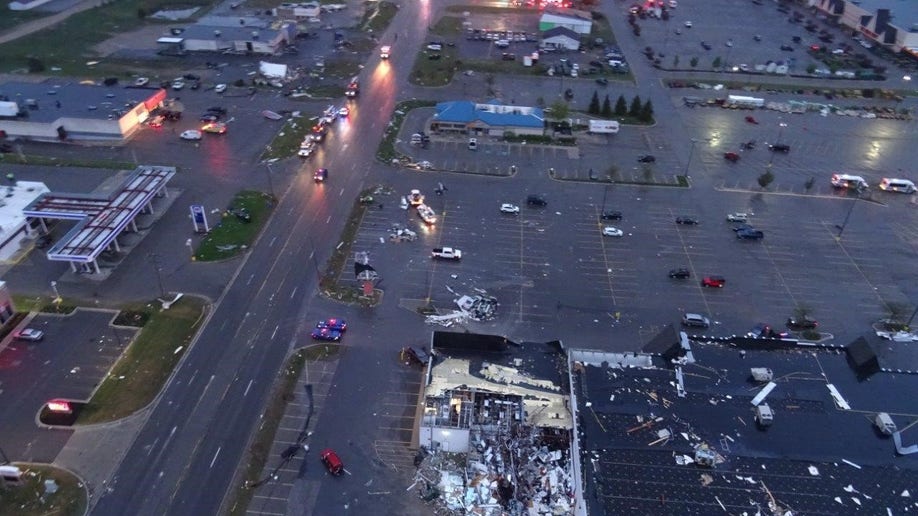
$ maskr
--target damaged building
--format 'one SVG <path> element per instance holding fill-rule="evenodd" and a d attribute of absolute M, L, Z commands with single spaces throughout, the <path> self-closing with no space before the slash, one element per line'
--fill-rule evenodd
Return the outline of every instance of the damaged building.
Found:
<path fill-rule="evenodd" d="M 572 477 L 571 430 L 573 426 L 567 384 L 566 359 L 559 342 L 517 344 L 499 336 L 449 332 L 433 332 L 431 347 L 434 358 L 428 366 L 423 417 L 419 429 L 419 444 L 428 453 L 419 470 L 418 481 L 427 500 L 465 514 L 491 515 L 538 514 L 571 514 L 575 498 Z"/>
<path fill-rule="evenodd" d="M 670 328 L 636 354 L 570 349 L 571 403 L 576 427 L 573 435 L 575 492 L 583 498 L 576 515 L 665 514 L 738 514 L 761 515 L 822 514 L 906 514 L 918 511 L 918 449 L 917 445 L 918 400 L 907 394 L 918 389 L 918 350 L 894 343 L 857 341 L 848 346 L 800 345 L 794 341 L 775 339 L 745 339 L 717 340 L 693 339 Z"/>

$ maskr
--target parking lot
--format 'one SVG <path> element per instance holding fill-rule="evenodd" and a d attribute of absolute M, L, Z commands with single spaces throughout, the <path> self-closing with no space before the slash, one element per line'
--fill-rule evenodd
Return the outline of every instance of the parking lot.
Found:
<path fill-rule="evenodd" d="M 44 332 L 44 338 L 39 342 L 27 342 L 10 340 L 0 352 L 0 398 L 3 408 L 0 414 L 0 432 L 4 437 L 3 447 L 16 451 L 22 459 L 32 462 L 52 462 L 69 437 L 70 432 L 63 429 L 47 432 L 35 432 L 35 421 L 44 404 L 51 399 L 58 398 L 80 401 L 87 401 L 133 337 L 133 331 L 108 325 L 116 313 L 111 311 L 80 310 L 69 316 L 37 315 L 28 322 L 27 326 Z"/>

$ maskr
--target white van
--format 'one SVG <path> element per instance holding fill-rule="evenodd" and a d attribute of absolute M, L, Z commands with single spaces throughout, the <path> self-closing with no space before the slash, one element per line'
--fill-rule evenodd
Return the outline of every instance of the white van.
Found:
<path fill-rule="evenodd" d="M 832 174 L 831 183 L 833 187 L 859 190 L 868 188 L 868 184 L 863 177 L 854 175 L 844 174 Z"/>
<path fill-rule="evenodd" d="M 915 185 L 912 181 L 905 179 L 887 178 L 883 178 L 879 185 L 879 188 L 884 191 L 897 192 L 909 194 L 915 193 L 917 189 Z"/>

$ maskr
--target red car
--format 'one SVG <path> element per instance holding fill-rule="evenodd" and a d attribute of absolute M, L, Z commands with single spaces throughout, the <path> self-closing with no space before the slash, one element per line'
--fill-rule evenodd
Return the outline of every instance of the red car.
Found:
<path fill-rule="evenodd" d="M 727 152 L 724 154 L 724 158 L 729 161 L 733 162 L 737 162 L 740 158 L 739 154 L 734 152 Z"/>
<path fill-rule="evenodd" d="M 334 450 L 327 448 L 321 452 L 320 459 L 330 473 L 336 476 L 343 474 L 344 470 L 343 463 Z"/>
<path fill-rule="evenodd" d="M 725 278 L 718 276 L 707 276 L 702 279 L 701 284 L 702 287 L 706 287 L 723 288 L 725 284 Z"/>

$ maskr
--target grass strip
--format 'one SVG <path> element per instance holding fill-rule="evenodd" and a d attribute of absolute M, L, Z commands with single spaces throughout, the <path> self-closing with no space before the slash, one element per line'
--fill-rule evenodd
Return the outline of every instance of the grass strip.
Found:
<path fill-rule="evenodd" d="M 76 424 L 90 424 L 113 421 L 128 416 L 149 404 L 161 390 L 198 330 L 206 308 L 204 300 L 186 295 L 168 310 L 161 311 L 157 302 L 136 305 L 128 308 L 130 314 L 144 313 L 148 319 L 146 323 L 82 410 Z"/>
<path fill-rule="evenodd" d="M 0 514 L 23 516 L 82 516 L 87 508 L 87 493 L 78 477 L 66 470 L 52 466 L 26 463 L 15 463 L 23 473 L 23 485 L 6 487 L 0 490 Z M 52 480 L 57 484 L 58 490 L 52 494 L 45 493 L 45 480 Z"/>
<path fill-rule="evenodd" d="M 99 159 L 88 159 L 68 157 L 64 158 L 48 156 L 30 155 L 22 155 L 14 153 L 0 154 L 0 163 L 23 165 L 38 166 L 71 167 L 103 169 L 122 170 L 133 170 L 138 166 L 134 163 Z"/>
<path fill-rule="evenodd" d="M 197 261 L 211 261 L 227 259 L 242 253 L 254 242 L 274 207 L 274 200 L 270 195 L 262 192 L 250 190 L 245 190 L 238 193 L 231 202 L 229 208 L 223 212 L 220 222 L 215 226 L 211 230 L 200 244 L 194 254 L 193 259 Z M 236 215 L 244 209 L 251 217 L 248 222 Z"/>

